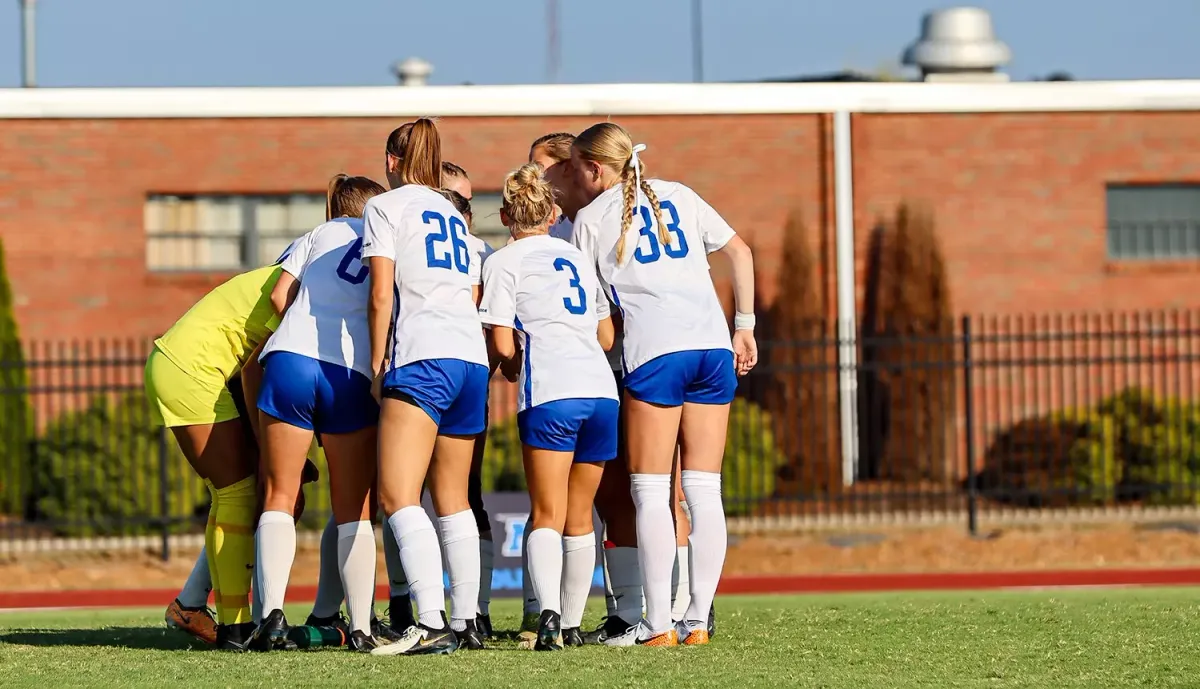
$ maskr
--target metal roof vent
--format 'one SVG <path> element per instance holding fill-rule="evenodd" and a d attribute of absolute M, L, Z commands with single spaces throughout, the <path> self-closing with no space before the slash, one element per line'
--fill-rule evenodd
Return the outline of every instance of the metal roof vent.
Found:
<path fill-rule="evenodd" d="M 410 57 L 392 66 L 393 70 L 401 86 L 425 86 L 433 70 L 433 66 L 428 62 L 418 57 Z"/>
<path fill-rule="evenodd" d="M 1008 81 L 1008 76 L 996 70 L 1011 61 L 1011 52 L 1008 46 L 995 37 L 991 16 L 986 10 L 973 7 L 955 7 L 927 13 L 923 18 L 920 38 L 906 49 L 903 55 L 903 64 L 919 67 L 925 81 Z"/>

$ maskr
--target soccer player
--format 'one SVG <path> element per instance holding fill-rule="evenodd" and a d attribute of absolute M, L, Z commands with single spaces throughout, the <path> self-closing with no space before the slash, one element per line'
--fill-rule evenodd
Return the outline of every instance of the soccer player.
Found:
<path fill-rule="evenodd" d="M 579 272 L 577 266 L 584 258 L 575 247 L 547 235 L 555 216 L 553 192 L 538 163 L 528 163 L 505 178 L 501 216 L 515 241 L 493 254 L 484 268 L 484 297 L 479 310 L 483 321 L 491 325 L 491 336 L 497 353 L 510 361 L 518 356 L 513 329 L 521 333 L 523 341 L 518 401 L 518 425 L 532 506 L 532 529 L 527 538 L 527 561 L 540 612 L 535 650 L 559 650 L 569 634 L 581 645 L 579 628 L 596 560 L 592 516 L 593 501 L 603 470 L 603 463 L 616 457 L 618 404 L 616 386 L 609 373 L 603 349 L 611 346 L 613 336 L 608 304 L 592 271 Z M 563 628 L 564 617 L 573 627 Z"/>
<path fill-rule="evenodd" d="M 300 489 L 300 475 L 315 432 L 321 436 L 328 460 L 333 513 L 338 525 L 338 561 L 350 619 L 350 649 L 367 652 L 378 645 L 370 626 L 376 556 L 370 494 L 375 477 L 377 405 L 372 396 L 367 315 L 367 269 L 359 260 L 363 243 L 362 208 L 369 199 L 386 191 L 371 179 L 338 175 L 331 180 L 327 196 L 327 222 L 304 236 L 282 264 L 282 274 L 271 292 L 271 301 L 283 320 L 263 350 L 264 377 L 258 403 L 262 426 L 265 499 L 257 530 L 257 569 L 266 617 L 250 639 L 250 649 L 263 650 L 293 648 L 282 606 L 295 552 L 296 531 L 291 508 Z"/>
<path fill-rule="evenodd" d="M 474 257 L 465 239 L 468 234 L 465 219 L 441 193 L 441 141 L 434 121 L 423 118 L 411 124 L 403 150 L 387 150 L 389 171 L 394 170 L 393 190 L 371 199 L 364 208 L 364 257 L 370 268 L 369 313 L 372 369 L 381 401 L 378 480 L 380 501 L 400 548 L 401 561 L 419 617 L 398 642 L 374 649 L 379 655 L 448 653 L 458 649 L 461 637 L 479 639 L 476 618 L 480 570 L 479 533 L 468 499 L 468 482 L 475 437 L 484 427 L 489 379 L 488 358 L 477 308 L 479 291 L 471 276 Z M 436 530 L 421 505 L 422 489 L 427 477 L 439 521 L 451 587 L 451 616 L 447 624 L 444 608 L 442 554 Z"/>
<path fill-rule="evenodd" d="M 574 240 L 624 316 L 624 396 L 629 461 L 646 615 L 637 628 L 615 640 L 617 644 L 663 646 L 708 643 L 707 620 L 725 557 L 727 535 L 719 482 L 730 406 L 740 376 L 755 366 L 753 261 L 750 250 L 719 215 L 693 191 L 679 183 L 644 179 L 639 151 L 623 127 L 602 122 L 581 133 L 572 146 L 571 171 L 576 188 L 589 203 L 575 216 Z M 671 577 L 676 554 L 672 515 L 672 467 L 677 441 L 680 448 L 681 482 L 692 519 L 690 601 L 682 620 L 675 626 L 671 612 Z M 707 254 L 720 251 L 732 261 L 736 314 L 732 340 L 709 273 Z"/>

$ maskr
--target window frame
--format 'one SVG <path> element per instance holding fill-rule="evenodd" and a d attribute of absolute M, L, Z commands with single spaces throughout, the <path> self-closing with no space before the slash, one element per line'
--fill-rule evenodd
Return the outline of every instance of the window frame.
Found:
<path fill-rule="evenodd" d="M 1200 261 L 1200 182 L 1186 181 L 1163 182 L 1108 182 L 1104 186 L 1105 204 L 1105 257 L 1107 262 L 1120 265 L 1141 264 L 1156 265 Z M 1114 199 L 1114 195 L 1134 193 L 1139 191 L 1153 193 L 1177 191 L 1191 195 L 1195 199 L 1186 199 L 1195 207 L 1184 213 L 1193 217 L 1150 217 L 1127 219 L 1120 217 L 1121 199 Z M 1144 206 L 1152 204 L 1152 200 L 1138 199 L 1135 203 Z M 1181 225 L 1172 229 L 1172 224 Z"/>

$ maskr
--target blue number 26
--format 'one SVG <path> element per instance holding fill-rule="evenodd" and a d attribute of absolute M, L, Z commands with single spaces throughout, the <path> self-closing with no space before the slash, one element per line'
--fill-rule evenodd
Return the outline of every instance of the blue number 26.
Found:
<path fill-rule="evenodd" d="M 587 310 L 587 303 L 586 294 L 581 284 L 580 278 L 576 268 L 568 259 L 559 257 L 553 263 L 555 270 L 561 272 L 568 269 L 572 277 L 569 279 L 568 286 L 576 289 L 578 302 L 574 304 L 571 297 L 564 297 L 562 301 L 567 311 L 572 314 L 577 315 L 584 314 Z"/>
<path fill-rule="evenodd" d="M 427 225 L 437 224 L 437 229 L 428 233 L 425 239 L 427 262 L 428 267 L 446 269 L 456 269 L 465 275 L 469 270 L 469 250 L 464 238 L 466 234 L 466 228 L 462 220 L 456 216 L 450 216 L 448 224 L 446 218 L 440 213 L 430 210 L 423 213 L 422 220 Z M 439 255 L 439 244 L 444 244 L 448 239 L 451 243 L 451 249 L 440 249 L 443 253 Z"/>
<path fill-rule="evenodd" d="M 643 226 L 640 231 L 639 242 L 634 257 L 639 263 L 646 264 L 656 262 L 661 258 L 660 243 L 657 235 L 653 230 L 653 222 L 650 208 L 642 205 L 638 210 L 643 222 Z M 670 221 L 666 223 L 667 230 L 675 236 L 676 241 L 672 242 L 665 247 L 665 252 L 668 257 L 674 259 L 683 258 L 688 254 L 689 248 L 686 238 L 679 225 L 679 217 L 676 209 L 672 203 L 668 201 L 660 202 L 660 208 L 670 216 Z M 643 247 L 642 236 L 648 240 L 648 249 Z"/>

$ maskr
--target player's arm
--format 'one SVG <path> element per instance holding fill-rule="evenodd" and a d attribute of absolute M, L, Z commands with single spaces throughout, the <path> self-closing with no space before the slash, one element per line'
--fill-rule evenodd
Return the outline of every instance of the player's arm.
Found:
<path fill-rule="evenodd" d="M 280 277 L 273 288 L 270 296 L 271 302 L 276 312 L 282 316 L 290 305 L 294 302 L 300 286 L 300 281 L 293 275 L 285 270 L 281 272 Z"/>
<path fill-rule="evenodd" d="M 388 346 L 387 340 L 392 317 L 395 262 L 389 258 L 374 256 L 369 259 L 370 277 L 371 286 L 368 307 L 368 315 L 370 334 L 372 371 L 377 376 L 382 372 Z"/>
<path fill-rule="evenodd" d="M 240 372 L 242 387 L 242 391 L 249 423 L 256 439 L 261 445 L 260 418 L 260 413 L 257 406 L 257 400 L 263 377 L 263 369 L 259 361 L 260 355 L 265 344 L 265 340 L 257 346 L 242 367 Z"/>
<path fill-rule="evenodd" d="M 755 325 L 755 292 L 754 263 L 751 249 L 732 229 L 711 206 L 696 196 L 697 208 L 703 242 L 708 253 L 721 253 L 729 260 L 732 270 L 735 305 L 735 311 L 733 343 L 737 373 L 744 376 L 757 364 L 757 346 L 753 333 Z"/>
<path fill-rule="evenodd" d="M 615 341 L 615 330 L 611 316 L 603 319 L 598 322 L 597 336 L 602 349 L 606 352 L 611 350 Z"/>
<path fill-rule="evenodd" d="M 498 365 L 505 378 L 511 382 L 516 380 L 519 374 L 519 359 L 513 325 L 516 317 L 516 274 L 506 265 L 504 260 L 497 257 L 484 264 L 482 274 L 483 297 L 479 305 L 480 320 L 488 329 L 487 341 L 490 362 Z"/>

